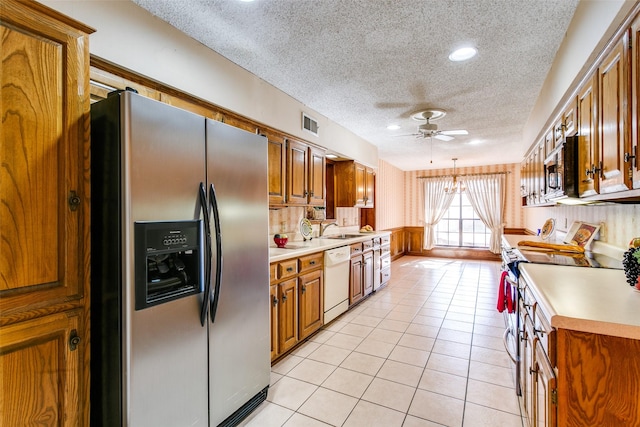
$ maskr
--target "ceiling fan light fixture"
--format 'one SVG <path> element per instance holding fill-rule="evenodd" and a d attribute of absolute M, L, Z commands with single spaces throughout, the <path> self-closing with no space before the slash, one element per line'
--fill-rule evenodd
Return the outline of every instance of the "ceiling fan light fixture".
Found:
<path fill-rule="evenodd" d="M 472 47 L 463 47 L 458 49 L 457 49 L 451 53 L 448 57 L 450 61 L 455 62 L 465 61 L 472 58 L 477 54 L 477 50 Z"/>

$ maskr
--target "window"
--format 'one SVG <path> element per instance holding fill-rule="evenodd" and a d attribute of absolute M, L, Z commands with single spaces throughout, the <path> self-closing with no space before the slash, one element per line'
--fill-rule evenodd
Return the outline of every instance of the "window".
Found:
<path fill-rule="evenodd" d="M 449 208 L 439 223 L 435 226 L 436 240 L 436 245 L 441 246 L 470 247 L 489 248 L 491 233 L 476 214 L 464 191 L 456 194 Z"/>

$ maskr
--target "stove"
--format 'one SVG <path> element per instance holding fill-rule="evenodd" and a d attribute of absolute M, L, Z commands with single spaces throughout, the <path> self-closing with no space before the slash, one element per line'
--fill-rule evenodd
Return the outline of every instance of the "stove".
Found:
<path fill-rule="evenodd" d="M 520 261 L 541 264 L 547 264 L 582 267 L 623 269 L 622 261 L 605 255 L 588 251 L 584 253 L 571 253 L 556 251 L 542 251 L 519 249 L 511 249 L 509 257 L 509 262 Z"/>

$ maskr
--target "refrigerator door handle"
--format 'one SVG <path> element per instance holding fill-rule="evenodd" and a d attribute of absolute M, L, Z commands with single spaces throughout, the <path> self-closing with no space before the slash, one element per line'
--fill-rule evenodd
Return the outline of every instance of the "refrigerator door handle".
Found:
<path fill-rule="evenodd" d="M 201 181 L 199 191 L 199 198 L 203 216 L 205 237 L 204 235 L 204 248 L 205 252 L 204 257 L 204 293 L 201 311 L 201 323 L 204 328 L 207 316 L 209 307 L 209 303 L 211 292 L 211 258 L 212 254 L 211 243 L 211 236 L 208 205 L 207 202 L 205 185 Z"/>
<path fill-rule="evenodd" d="M 216 192 L 213 184 L 210 184 L 209 193 L 209 201 L 211 205 L 213 216 L 213 223 L 215 235 L 216 253 L 215 282 L 213 285 L 214 290 L 211 300 L 211 306 L 210 311 L 211 323 L 214 323 L 217 310 L 222 274 L 222 268 L 223 260 L 222 247 L 221 230 L 218 206 Z"/>

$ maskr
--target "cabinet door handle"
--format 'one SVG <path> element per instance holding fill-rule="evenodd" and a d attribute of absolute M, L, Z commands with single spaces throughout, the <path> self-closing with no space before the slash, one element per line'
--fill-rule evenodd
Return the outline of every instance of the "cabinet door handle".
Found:
<path fill-rule="evenodd" d="M 315 259 L 314 261 L 313 259 L 311 262 L 310 260 L 310 265 L 315 265 L 316 263 Z"/>
<path fill-rule="evenodd" d="M 272 299 L 272 304 L 274 307 L 278 305 L 278 298 L 275 296 L 273 296 Z"/>
<path fill-rule="evenodd" d="M 292 272 L 293 271 L 293 267 L 289 267 L 285 270 L 288 272 Z"/>
<path fill-rule="evenodd" d="M 284 304 L 287 300 L 287 298 L 286 294 L 282 296 L 282 301 Z"/>
<path fill-rule="evenodd" d="M 303 285 L 301 288 L 301 292 L 304 294 L 306 290 L 306 285 Z"/>
<path fill-rule="evenodd" d="M 69 347 L 71 351 L 75 351 L 80 343 L 81 339 L 78 335 L 76 329 L 73 329 L 70 334 L 69 343 Z"/>

